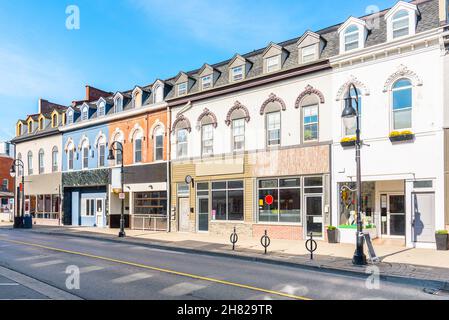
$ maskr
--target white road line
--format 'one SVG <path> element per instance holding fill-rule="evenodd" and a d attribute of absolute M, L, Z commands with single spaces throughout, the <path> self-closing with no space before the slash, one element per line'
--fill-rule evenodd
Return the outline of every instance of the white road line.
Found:
<path fill-rule="evenodd" d="M 50 256 L 52 255 L 39 255 L 37 256 L 33 256 L 20 258 L 14 259 L 17 261 L 31 261 L 43 259 L 52 257 Z"/>
<path fill-rule="evenodd" d="M 180 283 L 164 289 L 160 291 L 160 293 L 168 296 L 177 297 L 183 296 L 202 289 L 206 288 L 206 286 L 202 285 L 194 284 L 186 282 L 182 283 Z"/>
<path fill-rule="evenodd" d="M 84 267 L 80 268 L 80 274 L 83 274 L 92 272 L 99 271 L 104 269 L 104 267 L 96 266 L 87 266 L 89 267 Z"/>
<path fill-rule="evenodd" d="M 0 283 L 0 286 L 19 286 L 19 284 L 17 283 Z"/>
<path fill-rule="evenodd" d="M 39 268 L 37 267 L 44 267 L 56 265 L 67 263 L 63 260 L 52 260 L 50 261 L 43 262 L 32 264 L 31 267 Z"/>
<path fill-rule="evenodd" d="M 133 282 L 149 278 L 153 277 L 153 276 L 147 273 L 136 273 L 134 274 L 122 277 L 112 280 L 113 283 L 118 284 L 124 284 Z"/>

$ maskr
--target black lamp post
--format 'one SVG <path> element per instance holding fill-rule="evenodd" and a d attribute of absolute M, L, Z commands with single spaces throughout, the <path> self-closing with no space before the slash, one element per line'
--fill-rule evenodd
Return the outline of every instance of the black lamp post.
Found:
<path fill-rule="evenodd" d="M 19 169 L 19 174 L 20 172 L 22 176 L 21 179 L 21 187 L 22 191 L 21 200 L 21 214 L 19 215 L 18 209 L 17 211 L 17 215 L 15 215 L 14 220 L 14 228 L 23 228 L 24 222 L 23 222 L 25 210 L 25 197 L 24 182 L 25 184 L 24 175 L 24 165 L 23 161 L 19 159 L 15 159 L 12 164 L 10 171 L 10 173 L 11 177 L 15 178 L 16 176 L 16 167 L 20 168 Z M 17 201 L 16 205 L 18 208 L 19 202 L 19 195 L 16 188 L 16 195 Z"/>
<path fill-rule="evenodd" d="M 362 221 L 362 193 L 361 170 L 361 162 L 360 147 L 361 149 L 360 131 L 359 102 L 358 91 L 355 85 L 351 83 L 348 88 L 348 93 L 345 99 L 345 107 L 342 114 L 343 121 L 346 128 L 352 128 L 356 125 L 356 139 L 355 143 L 356 151 L 356 162 L 357 170 L 356 174 L 357 208 L 357 225 L 356 246 L 356 250 L 353 257 L 353 265 L 367 265 L 366 257 L 364 253 L 363 228 Z M 354 88 L 355 98 L 352 98 L 351 91 Z M 352 106 L 355 101 L 356 109 Z"/>
<path fill-rule="evenodd" d="M 118 141 L 114 141 L 110 147 L 109 151 L 108 160 L 112 161 L 116 159 L 115 158 L 114 151 L 120 151 L 121 155 L 121 192 L 124 196 L 124 173 L 123 152 L 123 145 L 122 143 Z M 126 237 L 125 230 L 124 204 L 125 199 L 122 195 L 121 204 L 121 209 L 120 226 L 119 237 L 122 238 Z"/>

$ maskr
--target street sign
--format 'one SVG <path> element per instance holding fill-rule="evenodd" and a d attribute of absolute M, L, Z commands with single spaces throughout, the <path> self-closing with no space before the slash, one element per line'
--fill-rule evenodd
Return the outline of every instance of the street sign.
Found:
<path fill-rule="evenodd" d="M 126 196 L 125 193 L 120 193 L 119 196 L 120 201 L 121 200 L 125 200 Z"/>

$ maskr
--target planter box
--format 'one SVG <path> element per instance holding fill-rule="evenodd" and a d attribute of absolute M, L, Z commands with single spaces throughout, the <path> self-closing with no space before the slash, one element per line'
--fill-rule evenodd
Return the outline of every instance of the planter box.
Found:
<path fill-rule="evenodd" d="M 437 234 L 435 235 L 436 239 L 436 243 L 437 249 L 439 251 L 448 251 L 449 249 L 449 235 L 445 234 Z"/>
<path fill-rule="evenodd" d="M 354 141 L 350 141 L 340 142 L 341 146 L 344 148 L 354 147 L 355 145 L 355 139 Z"/>
<path fill-rule="evenodd" d="M 338 243 L 338 229 L 334 230 L 327 230 L 328 242 L 333 244 Z"/>
<path fill-rule="evenodd" d="M 413 141 L 415 136 L 414 134 L 404 134 L 406 135 L 390 136 L 389 138 L 392 143 L 396 142 Z"/>
<path fill-rule="evenodd" d="M 352 228 L 340 227 L 338 228 L 340 237 L 339 242 L 342 243 L 352 244 L 356 244 L 356 240 L 357 228 Z M 377 228 L 371 228 L 369 229 L 364 229 L 363 232 L 365 233 L 369 233 L 371 238 L 372 239 L 376 239 L 378 236 L 377 232 Z"/>

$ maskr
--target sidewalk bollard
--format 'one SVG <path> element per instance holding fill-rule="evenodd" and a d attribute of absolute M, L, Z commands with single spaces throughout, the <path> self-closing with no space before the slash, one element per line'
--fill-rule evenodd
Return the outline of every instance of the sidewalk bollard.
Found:
<path fill-rule="evenodd" d="M 271 242 L 271 241 L 267 234 L 267 230 L 265 230 L 265 232 L 264 236 L 262 236 L 261 240 L 261 244 L 265 249 L 264 255 L 265 254 L 266 256 L 267 252 L 267 248 L 270 246 Z"/>
<path fill-rule="evenodd" d="M 317 249 L 317 243 L 314 239 L 313 241 L 313 233 L 311 232 L 309 236 L 310 236 L 310 239 L 306 241 L 306 244 L 305 244 L 307 251 L 311 252 L 310 253 L 310 259 L 313 260 L 313 254 Z"/>
<path fill-rule="evenodd" d="M 236 232 L 236 228 L 234 226 L 234 231 L 231 235 L 230 237 L 230 241 L 232 244 L 232 250 L 235 251 L 235 245 L 238 241 L 238 236 Z"/>

